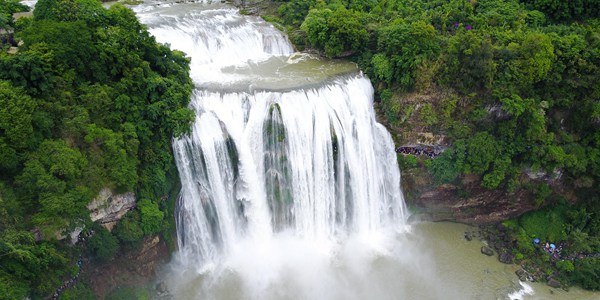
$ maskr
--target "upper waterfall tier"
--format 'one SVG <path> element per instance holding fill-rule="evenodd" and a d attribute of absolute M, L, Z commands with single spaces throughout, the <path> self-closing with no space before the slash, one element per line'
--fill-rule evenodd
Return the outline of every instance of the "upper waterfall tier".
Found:
<path fill-rule="evenodd" d="M 356 65 L 348 62 L 326 61 L 307 54 L 293 53 L 293 48 L 286 36 L 269 24 L 256 17 L 240 15 L 235 9 L 221 5 L 204 5 L 196 3 L 179 4 L 175 6 L 163 3 L 152 6 L 144 6 L 136 7 L 137 13 L 141 20 L 149 26 L 149 30 L 160 42 L 169 43 L 171 47 L 185 52 L 192 58 L 191 67 L 191 76 L 198 87 L 224 91 L 233 91 L 274 90 L 281 91 L 314 86 L 342 74 L 359 73 Z"/>

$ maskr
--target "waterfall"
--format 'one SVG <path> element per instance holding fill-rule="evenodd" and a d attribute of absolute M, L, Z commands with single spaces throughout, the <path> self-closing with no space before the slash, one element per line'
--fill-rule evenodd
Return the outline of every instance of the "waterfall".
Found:
<path fill-rule="evenodd" d="M 343 256 L 346 246 L 355 247 L 358 239 L 366 239 L 370 243 L 393 238 L 393 234 L 405 224 L 406 214 L 400 186 L 400 176 L 391 136 L 382 125 L 376 122 L 373 106 L 373 89 L 369 80 L 353 66 L 348 70 L 347 64 L 325 61 L 302 54 L 295 54 L 285 35 L 257 17 L 242 16 L 234 9 L 221 5 L 205 5 L 194 3 L 176 6 L 160 3 L 135 7 L 138 15 L 157 39 L 187 53 L 191 58 L 191 75 L 196 85 L 191 104 L 196 115 L 191 134 L 174 140 L 173 146 L 182 186 L 177 208 L 178 261 L 180 266 L 193 274 L 216 274 L 218 270 L 235 273 L 243 285 L 258 291 L 248 298 L 262 298 L 276 280 L 286 280 L 282 270 L 290 269 L 292 273 L 305 273 L 304 266 L 311 265 L 328 273 L 335 256 Z M 275 298 L 288 297 L 275 293 Z"/>

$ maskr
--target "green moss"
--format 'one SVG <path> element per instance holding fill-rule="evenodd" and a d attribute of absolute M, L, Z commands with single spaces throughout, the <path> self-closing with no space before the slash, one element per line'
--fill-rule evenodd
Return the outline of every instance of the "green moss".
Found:
<path fill-rule="evenodd" d="M 528 213 L 522 216 L 519 220 L 520 225 L 531 238 L 535 237 L 539 238 L 543 241 L 548 241 L 553 242 L 565 240 L 567 239 L 566 230 L 566 224 L 565 219 L 560 210 L 550 209 L 545 209 Z"/>

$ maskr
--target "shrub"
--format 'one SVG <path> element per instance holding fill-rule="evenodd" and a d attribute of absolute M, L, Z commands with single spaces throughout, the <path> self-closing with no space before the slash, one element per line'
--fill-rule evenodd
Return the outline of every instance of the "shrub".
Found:
<path fill-rule="evenodd" d="M 544 209 L 537 211 L 528 213 L 523 215 L 519 220 L 520 224 L 529 236 L 540 238 L 543 242 L 544 240 L 551 241 L 556 241 L 565 240 L 567 237 L 565 230 L 565 220 L 558 210 L 554 209 Z"/>
<path fill-rule="evenodd" d="M 162 228 L 164 213 L 159 210 L 157 203 L 146 199 L 145 199 L 138 202 L 138 208 L 141 214 L 141 228 L 145 234 L 151 234 L 159 232 Z"/>
<path fill-rule="evenodd" d="M 143 237 L 144 233 L 140 225 L 140 216 L 139 212 L 134 210 L 127 213 L 127 214 L 117 225 L 114 230 L 115 235 L 121 242 L 125 242 L 129 243 L 139 241 Z"/>
<path fill-rule="evenodd" d="M 95 233 L 89 240 L 88 244 L 88 248 L 94 256 L 103 261 L 107 261 L 113 258 L 117 251 L 119 247 L 118 241 L 116 237 L 103 227 L 99 226 L 95 226 L 94 229 Z"/>

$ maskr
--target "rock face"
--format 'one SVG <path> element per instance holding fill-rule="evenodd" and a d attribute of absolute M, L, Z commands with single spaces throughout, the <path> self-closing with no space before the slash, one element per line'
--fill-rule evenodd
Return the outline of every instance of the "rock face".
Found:
<path fill-rule="evenodd" d="M 115 195 L 112 190 L 105 188 L 100 191 L 99 195 L 90 202 L 87 207 L 90 211 L 90 217 L 92 221 L 99 223 L 109 230 L 111 230 L 122 217 L 130 210 L 135 207 L 136 201 L 134 193 L 130 192 Z"/>
<path fill-rule="evenodd" d="M 133 249 L 127 249 L 121 252 L 112 261 L 101 263 L 97 263 L 89 267 L 89 272 L 86 277 L 89 285 L 98 299 L 104 299 L 107 294 L 111 291 L 119 287 L 136 287 L 143 286 L 155 279 L 158 269 L 166 263 L 170 257 L 168 246 L 163 238 L 159 236 L 150 236 L 143 239 L 139 248 Z"/>
<path fill-rule="evenodd" d="M 403 173 L 403 189 L 408 197 L 408 203 L 418 208 L 418 213 L 411 217 L 429 221 L 453 221 L 470 224 L 490 224 L 518 216 L 536 208 L 531 199 L 531 195 L 526 191 L 522 190 L 509 194 L 501 190 L 487 190 L 481 187 L 478 179 L 465 176 L 461 187 L 455 185 L 447 184 L 435 187 L 433 183 L 418 177 L 427 172 L 419 170 L 414 172 L 420 174 Z"/>

